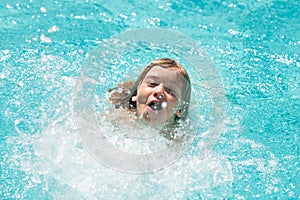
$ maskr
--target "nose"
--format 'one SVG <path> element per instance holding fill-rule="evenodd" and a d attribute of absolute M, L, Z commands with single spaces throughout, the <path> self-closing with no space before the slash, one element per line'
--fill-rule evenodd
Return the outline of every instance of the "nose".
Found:
<path fill-rule="evenodd" d="M 155 97 L 160 100 L 161 100 L 165 97 L 164 90 L 165 92 L 164 87 L 162 83 L 160 84 L 156 87 L 155 86 L 154 97 Z"/>

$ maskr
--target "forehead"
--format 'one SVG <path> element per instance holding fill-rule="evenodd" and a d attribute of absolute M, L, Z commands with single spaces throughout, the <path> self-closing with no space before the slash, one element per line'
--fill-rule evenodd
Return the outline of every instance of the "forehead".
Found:
<path fill-rule="evenodd" d="M 145 79 L 148 78 L 156 78 L 164 80 L 169 82 L 173 82 L 183 84 L 184 81 L 183 80 L 185 79 L 183 75 L 182 75 L 177 71 L 173 69 L 164 68 L 159 66 L 153 66 L 148 72 L 145 77 Z"/>

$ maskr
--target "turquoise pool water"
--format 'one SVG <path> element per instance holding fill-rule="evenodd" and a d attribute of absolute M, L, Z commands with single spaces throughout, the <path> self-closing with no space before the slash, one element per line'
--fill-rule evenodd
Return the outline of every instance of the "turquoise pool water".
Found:
<path fill-rule="evenodd" d="M 225 199 L 300 199 L 300 177 L 299 173 L 300 149 L 299 135 L 300 131 L 300 62 L 299 58 L 300 34 L 299 1 L 275 1 L 271 0 L 253 1 L 158 1 L 91 1 L 11 1 L 5 0 L 1 2 L 0 13 L 1 40 L 0 49 L 0 96 L 1 172 L 0 199 Z M 87 152 L 83 145 L 73 118 L 73 93 L 75 84 L 90 53 L 101 45 L 103 40 L 127 31 L 135 30 L 141 28 L 160 28 L 176 31 L 196 41 L 213 62 L 224 90 L 224 104 L 225 114 L 220 128 L 222 133 L 217 139 L 209 155 L 199 157 L 197 153 L 198 144 L 193 144 L 186 154 L 172 165 L 156 172 L 143 174 L 133 174 L 116 171 L 102 165 Z M 140 64 L 149 62 L 134 54 L 126 57 L 128 64 L 136 61 Z M 208 116 L 204 115 L 199 121 L 205 127 Z M 202 93 L 196 88 L 196 98 L 203 99 Z M 197 80 L 197 75 L 193 74 L 193 78 Z"/>

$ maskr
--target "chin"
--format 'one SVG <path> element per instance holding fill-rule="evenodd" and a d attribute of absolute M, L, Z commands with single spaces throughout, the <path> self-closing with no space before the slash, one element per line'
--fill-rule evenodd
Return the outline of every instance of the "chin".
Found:
<path fill-rule="evenodd" d="M 151 115 L 153 114 L 147 113 L 142 114 L 138 115 L 142 117 L 139 118 L 146 124 L 153 127 L 162 127 L 165 123 L 166 121 L 162 119 L 162 120 L 157 119 L 157 118 L 159 115 L 160 114 L 156 114 L 156 116 Z M 155 120 L 152 120 L 153 119 Z"/>
<path fill-rule="evenodd" d="M 146 124 L 153 127 L 162 127 L 166 125 L 166 124 L 170 124 L 170 121 L 172 121 L 172 116 L 168 118 L 165 112 L 158 111 L 156 114 L 155 111 L 151 110 L 144 110 L 144 112 L 140 113 L 138 113 L 139 119 L 143 121 Z M 162 116 L 163 115 L 165 116 Z"/>

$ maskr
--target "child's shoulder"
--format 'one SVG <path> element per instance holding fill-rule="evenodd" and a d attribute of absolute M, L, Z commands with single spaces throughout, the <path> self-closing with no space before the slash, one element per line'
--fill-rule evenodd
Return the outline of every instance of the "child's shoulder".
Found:
<path fill-rule="evenodd" d="M 126 96 L 130 94 L 134 86 L 134 82 L 132 81 L 125 81 L 127 82 L 120 83 L 115 87 L 108 90 L 109 94 L 109 101 L 118 108 L 119 106 L 119 105 L 124 98 Z"/>

